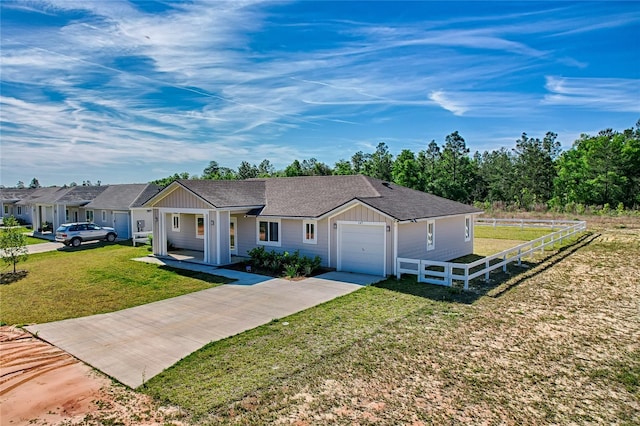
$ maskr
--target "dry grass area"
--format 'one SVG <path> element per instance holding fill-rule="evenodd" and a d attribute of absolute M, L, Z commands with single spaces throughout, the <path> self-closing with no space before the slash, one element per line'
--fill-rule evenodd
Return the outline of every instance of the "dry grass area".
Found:
<path fill-rule="evenodd" d="M 485 296 L 471 305 L 451 303 L 449 311 L 419 309 L 356 344 L 270 386 L 255 391 L 210 415 L 209 423 L 276 424 L 460 424 L 640 424 L 640 232 L 637 224 L 619 230 L 603 224 L 576 249 L 556 255 L 503 285 L 495 297 Z"/>

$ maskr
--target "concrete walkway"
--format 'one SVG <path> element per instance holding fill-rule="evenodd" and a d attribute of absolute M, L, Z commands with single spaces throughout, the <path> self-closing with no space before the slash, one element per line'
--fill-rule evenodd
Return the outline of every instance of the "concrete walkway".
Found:
<path fill-rule="evenodd" d="M 208 268 L 210 273 L 239 278 L 238 282 L 115 312 L 25 327 L 31 332 L 132 388 L 136 388 L 152 377 L 208 343 L 234 335 L 355 291 L 363 285 L 379 281 L 383 278 L 363 275 L 332 273 L 299 281 L 289 281 L 222 269 L 216 269 L 202 265 L 181 265 L 187 268 Z M 337 276 L 352 282 L 335 280 Z"/>

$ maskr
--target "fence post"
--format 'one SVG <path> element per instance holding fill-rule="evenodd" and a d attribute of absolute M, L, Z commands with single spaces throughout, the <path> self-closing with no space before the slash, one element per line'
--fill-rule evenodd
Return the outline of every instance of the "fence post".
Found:
<path fill-rule="evenodd" d="M 507 254 L 503 255 L 503 268 L 502 268 L 505 273 L 507 272 L 507 265 L 506 261 L 507 255 L 505 255 Z"/>
<path fill-rule="evenodd" d="M 452 282 L 453 268 L 452 264 L 449 263 L 445 269 L 446 269 L 447 273 L 446 276 L 447 284 L 450 288 L 452 286 Z"/>
<path fill-rule="evenodd" d="M 468 265 L 465 265 L 465 273 L 464 286 L 464 290 L 468 290 L 469 284 L 469 269 Z"/>
<path fill-rule="evenodd" d="M 489 263 L 491 263 L 487 260 L 486 262 L 485 260 L 485 270 L 486 268 L 485 277 L 485 282 L 488 282 L 489 280 L 489 273 L 490 275 L 489 266 L 490 266 Z"/>
<path fill-rule="evenodd" d="M 521 266 L 521 248 L 519 248 L 518 251 L 518 266 Z"/>
<path fill-rule="evenodd" d="M 521 231 L 524 227 L 524 219 L 521 219 L 520 221 L 520 225 Z"/>

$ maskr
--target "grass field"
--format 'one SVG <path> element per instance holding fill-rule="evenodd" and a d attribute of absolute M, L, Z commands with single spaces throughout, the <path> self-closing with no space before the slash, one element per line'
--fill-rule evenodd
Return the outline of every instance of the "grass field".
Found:
<path fill-rule="evenodd" d="M 640 275 L 640 232 L 636 229 L 603 229 L 556 253 L 549 253 L 519 275 L 499 284 L 487 296 L 416 283 L 412 277 L 399 282 L 393 279 L 223 341 L 212 343 L 148 382 L 143 390 L 161 403 L 180 406 L 188 415 L 183 421 L 199 424 L 501 424 L 638 424 L 640 420 Z"/>
<path fill-rule="evenodd" d="M 40 323 L 101 313 L 110 312 L 212 287 L 230 281 L 224 278 L 206 274 L 191 273 L 187 271 L 175 270 L 130 260 L 135 257 L 149 255 L 146 247 L 133 247 L 117 244 L 98 244 L 81 248 L 30 255 L 27 261 L 18 264 L 18 268 L 28 270 L 28 275 L 19 281 L 0 286 L 0 321 L 9 324 L 19 324 Z"/>

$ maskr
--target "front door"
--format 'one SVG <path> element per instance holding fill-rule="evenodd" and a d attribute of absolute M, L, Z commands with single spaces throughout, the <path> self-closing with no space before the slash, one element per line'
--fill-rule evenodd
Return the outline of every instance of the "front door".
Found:
<path fill-rule="evenodd" d="M 237 255 L 238 251 L 237 250 L 237 244 L 236 240 L 237 232 L 237 218 L 235 217 L 230 217 L 230 226 L 229 235 L 230 253 L 233 255 Z"/>

